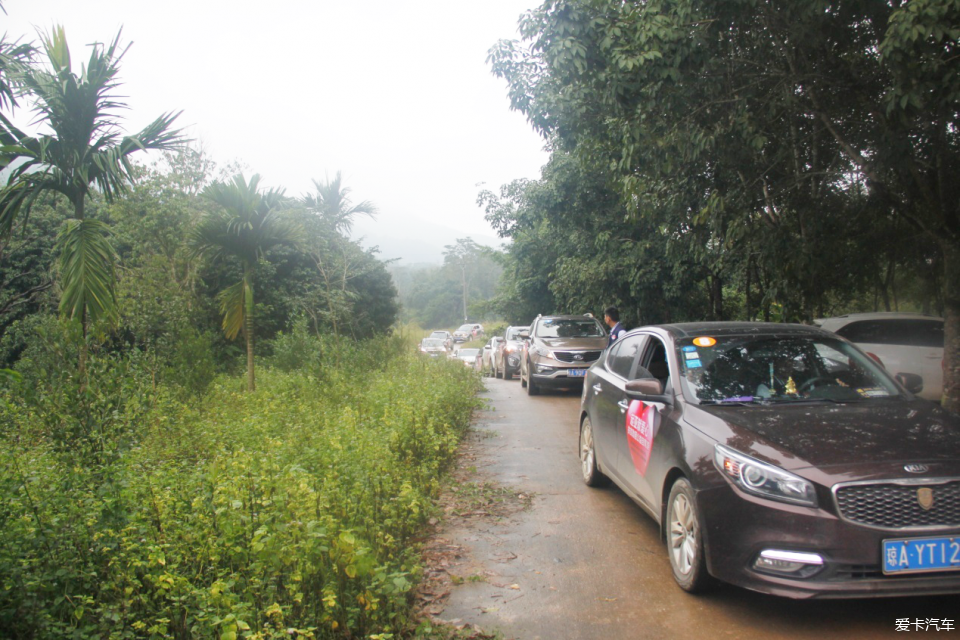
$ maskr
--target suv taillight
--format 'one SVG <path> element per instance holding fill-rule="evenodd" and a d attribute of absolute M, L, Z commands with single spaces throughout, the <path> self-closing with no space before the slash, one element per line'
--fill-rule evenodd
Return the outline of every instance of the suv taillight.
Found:
<path fill-rule="evenodd" d="M 885 368 L 885 366 L 881 359 L 875 354 L 871 352 L 867 352 L 866 355 L 867 355 L 879 364 L 880 366 Z"/>

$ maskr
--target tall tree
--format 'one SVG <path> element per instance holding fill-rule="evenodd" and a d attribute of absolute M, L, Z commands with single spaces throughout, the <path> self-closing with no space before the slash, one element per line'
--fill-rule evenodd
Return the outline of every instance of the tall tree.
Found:
<path fill-rule="evenodd" d="M 307 249 L 314 261 L 321 278 L 321 292 L 327 309 L 324 317 L 331 325 L 335 334 L 339 336 L 341 322 L 346 319 L 355 297 L 350 290 L 350 281 L 361 275 L 376 262 L 357 248 L 349 239 L 354 220 L 362 214 L 374 219 L 378 213 L 377 207 L 369 200 L 354 205 L 349 196 L 351 189 L 343 186 L 342 175 L 339 170 L 334 179 L 325 181 L 313 180 L 316 191 L 301 198 L 301 203 L 315 219 L 306 221 L 308 232 Z"/>
<path fill-rule="evenodd" d="M 444 264 L 457 275 L 461 289 L 463 322 L 467 322 L 469 318 L 468 313 L 468 302 L 471 284 L 477 274 L 477 268 L 481 251 L 480 247 L 470 238 L 459 238 L 454 245 L 446 245 L 444 251 Z"/>
<path fill-rule="evenodd" d="M 823 300 L 824 283 L 837 278 L 836 256 L 868 251 L 843 223 L 856 211 L 864 223 L 888 224 L 892 215 L 911 225 L 942 253 L 945 318 L 945 405 L 960 408 L 960 186 L 952 177 L 960 164 L 960 79 L 955 68 L 960 32 L 960 3 L 950 0 L 871 2 L 792 2 L 788 0 L 652 0 L 626 3 L 613 0 L 550 0 L 523 18 L 520 30 L 527 43 L 503 42 L 491 54 L 495 72 L 509 81 L 511 100 L 546 136 L 585 159 L 614 170 L 635 216 L 668 211 L 676 231 L 702 226 L 712 231 L 708 246 L 721 250 L 711 267 L 718 278 L 730 277 L 729 266 L 739 265 L 748 283 L 757 271 L 783 274 L 765 292 L 793 289 L 802 301 L 794 317 L 809 320 Z M 746 239 L 760 254 L 732 262 L 725 257 Z"/>
<path fill-rule="evenodd" d="M 354 205 L 349 196 L 351 189 L 343 186 L 341 173 L 339 170 L 334 179 L 325 181 L 313 180 L 316 193 L 304 195 L 301 200 L 306 208 L 317 215 L 339 233 L 349 236 L 352 230 L 353 221 L 357 216 L 364 215 L 374 219 L 378 213 L 378 209 L 371 201 L 365 201 Z"/>
<path fill-rule="evenodd" d="M 216 182 L 205 188 L 201 195 L 220 206 L 216 209 L 205 215 L 194 231 L 192 243 L 198 255 L 208 255 L 213 260 L 232 258 L 239 261 L 242 269 L 241 280 L 219 293 L 224 331 L 228 339 L 234 339 L 241 331 L 246 339 L 248 391 L 255 392 L 254 349 L 254 287 L 257 263 L 271 247 L 294 244 L 298 237 L 297 229 L 284 218 L 282 208 L 284 200 L 282 189 L 273 189 L 261 194 L 259 189 L 260 175 L 253 175 L 248 183 L 242 174 L 237 174 L 230 183 Z"/>
<path fill-rule="evenodd" d="M 170 128 L 178 114 L 163 114 L 136 135 L 121 136 L 117 111 L 126 107 L 114 94 L 118 85 L 119 65 L 129 46 L 120 49 L 120 32 L 109 45 L 93 44 L 89 58 L 78 76 L 74 71 L 63 27 L 55 27 L 50 34 L 42 36 L 45 66 L 29 65 L 20 72 L 19 80 L 33 100 L 38 122 L 51 131 L 36 136 L 28 135 L 7 122 L 1 154 L 8 171 L 7 181 L 0 189 L 0 234 L 9 234 L 17 221 L 28 215 L 31 206 L 42 193 L 57 192 L 66 197 L 73 209 L 73 217 L 65 221 L 59 232 L 57 243 L 62 291 L 60 312 L 63 317 L 80 320 L 85 336 L 90 322 L 112 317 L 115 311 L 115 253 L 108 239 L 108 229 L 103 222 L 86 216 L 85 203 L 93 188 L 110 201 L 126 191 L 135 174 L 130 155 L 148 149 L 175 149 L 184 142 L 180 131 Z M 79 364 L 83 370 L 85 347 Z"/>

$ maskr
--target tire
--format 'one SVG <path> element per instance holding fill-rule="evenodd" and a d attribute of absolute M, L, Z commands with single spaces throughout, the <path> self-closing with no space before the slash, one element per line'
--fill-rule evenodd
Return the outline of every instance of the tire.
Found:
<path fill-rule="evenodd" d="M 520 379 L 521 387 L 526 389 L 527 385 L 527 380 L 523 375 L 522 367 L 519 375 Z"/>
<path fill-rule="evenodd" d="M 696 504 L 694 492 L 689 482 L 684 478 L 679 478 L 672 487 L 669 496 L 666 517 L 666 531 L 668 556 L 675 580 L 682 589 L 690 593 L 700 593 L 711 587 L 712 580 L 707 571 L 703 540 L 703 527 Z"/>
<path fill-rule="evenodd" d="M 588 416 L 583 418 L 580 430 L 580 454 L 582 477 L 585 484 L 591 487 L 600 487 L 607 486 L 610 482 L 609 478 L 601 472 L 598 466 L 596 458 L 595 442 L 593 436 L 592 424 Z"/>
<path fill-rule="evenodd" d="M 512 372 L 507 371 L 506 366 L 505 365 L 502 377 L 505 380 L 512 380 L 513 376 Z"/>
<path fill-rule="evenodd" d="M 540 388 L 536 385 L 532 376 L 532 368 L 528 365 L 528 376 L 526 388 L 529 396 L 535 396 L 540 394 Z"/>
<path fill-rule="evenodd" d="M 495 366 L 494 369 L 494 377 L 498 379 L 502 378 L 502 374 L 500 369 L 499 366 Z"/>

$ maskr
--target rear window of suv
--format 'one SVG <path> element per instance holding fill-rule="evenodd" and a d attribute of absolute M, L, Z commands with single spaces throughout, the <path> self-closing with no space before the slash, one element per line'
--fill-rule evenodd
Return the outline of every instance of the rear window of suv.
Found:
<path fill-rule="evenodd" d="M 944 323 L 939 320 L 907 319 L 882 319 L 878 320 L 864 320 L 851 323 L 837 330 L 837 334 L 855 343 L 880 344 L 942 348 L 944 344 Z"/>

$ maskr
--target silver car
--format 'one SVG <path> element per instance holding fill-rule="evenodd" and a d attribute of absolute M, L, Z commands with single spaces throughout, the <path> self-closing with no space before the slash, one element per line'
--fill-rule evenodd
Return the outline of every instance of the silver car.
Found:
<path fill-rule="evenodd" d="M 942 318 L 914 313 L 887 312 L 849 314 L 817 321 L 820 327 L 849 340 L 882 364 L 891 375 L 904 374 L 913 374 L 922 377 L 923 389 L 916 395 L 939 403 L 943 392 L 944 322 Z"/>
<path fill-rule="evenodd" d="M 537 395 L 542 387 L 565 388 L 582 386 L 586 372 L 590 365 L 598 359 L 607 345 L 607 333 L 601 324 L 591 315 L 564 315 L 560 316 L 538 316 L 533 322 L 525 338 L 525 345 L 521 360 L 521 386 L 527 389 L 528 395 Z"/>

